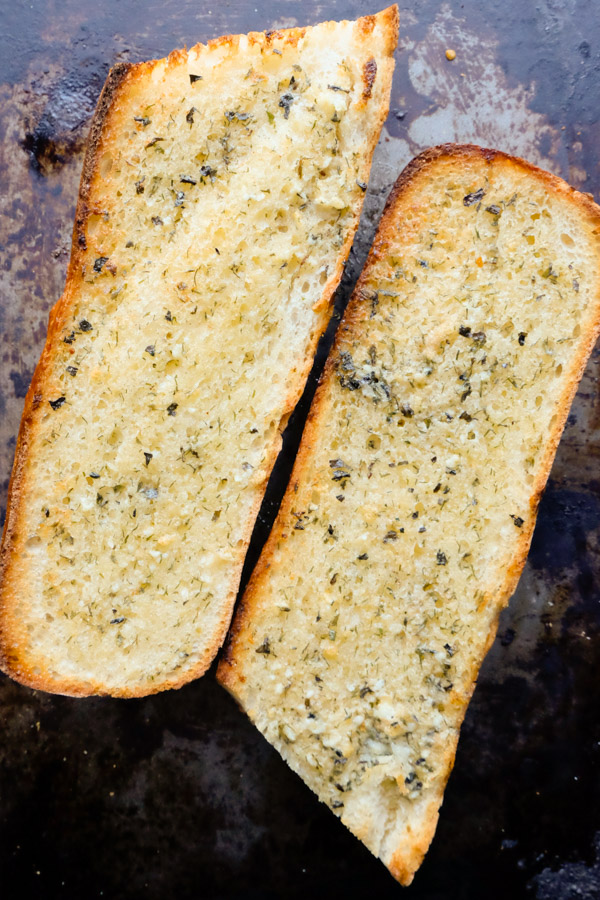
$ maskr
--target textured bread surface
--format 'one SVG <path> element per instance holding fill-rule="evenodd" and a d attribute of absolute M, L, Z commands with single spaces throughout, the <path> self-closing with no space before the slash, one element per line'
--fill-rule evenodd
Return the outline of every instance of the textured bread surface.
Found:
<path fill-rule="evenodd" d="M 396 6 L 375 16 L 314 27 L 222 38 L 155 62 L 118 66 L 110 73 L 92 126 L 77 208 L 71 260 L 64 294 L 51 314 L 47 342 L 26 401 L 13 472 L 1 562 L 0 649 L 4 671 L 32 687 L 74 695 L 101 693 L 131 697 L 181 685 L 205 671 L 225 636 L 250 535 L 287 418 L 302 391 L 359 218 L 374 147 L 387 112 L 397 32 Z"/>
<path fill-rule="evenodd" d="M 576 386 L 598 333 L 600 318 L 600 208 L 557 178 L 520 160 L 477 147 L 445 145 L 426 152 L 411 163 L 393 189 L 369 258 L 342 323 L 313 404 L 292 478 L 277 521 L 238 611 L 217 675 L 287 762 L 404 885 L 410 883 L 432 839 L 465 711 L 483 658 L 494 637 L 499 614 L 515 587 L 531 541 L 538 504 Z"/>

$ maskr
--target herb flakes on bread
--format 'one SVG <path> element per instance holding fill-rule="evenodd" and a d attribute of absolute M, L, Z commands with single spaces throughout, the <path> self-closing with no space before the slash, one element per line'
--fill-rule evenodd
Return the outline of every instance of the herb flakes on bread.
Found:
<path fill-rule="evenodd" d="M 388 107 L 399 16 L 395 5 L 377 15 L 347 22 L 221 38 L 154 62 L 116 65 L 108 77 L 91 129 L 78 202 L 71 259 L 64 294 L 51 313 L 47 341 L 26 400 L 13 470 L 1 560 L 0 649 L 3 670 L 31 687 L 72 695 L 139 696 L 183 684 L 205 672 L 226 634 L 249 538 L 286 422 L 304 386 L 359 219 L 373 151 Z"/>
<path fill-rule="evenodd" d="M 529 548 L 538 505 L 573 396 L 600 327 L 600 208 L 561 180 L 517 158 L 472 146 L 447 145 L 425 152 L 408 166 L 393 189 L 366 265 L 340 328 L 312 407 L 291 481 L 277 520 L 240 606 L 217 675 L 287 762 L 404 885 L 410 883 L 432 839 L 463 720 L 481 662 L 494 637 L 499 614 L 515 588 Z"/>

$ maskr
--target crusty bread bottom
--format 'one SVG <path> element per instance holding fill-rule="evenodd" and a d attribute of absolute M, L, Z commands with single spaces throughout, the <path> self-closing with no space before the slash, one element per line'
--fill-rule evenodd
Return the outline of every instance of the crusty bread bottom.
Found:
<path fill-rule="evenodd" d="M 410 883 L 433 836 L 462 721 L 482 660 L 493 639 L 499 614 L 515 587 L 529 547 L 539 501 L 575 390 L 600 328 L 600 208 L 559 179 L 520 160 L 477 147 L 447 145 L 426 152 L 408 165 L 392 192 L 370 255 L 341 326 L 312 408 L 286 498 L 233 625 L 217 676 L 286 761 L 404 885 Z"/>

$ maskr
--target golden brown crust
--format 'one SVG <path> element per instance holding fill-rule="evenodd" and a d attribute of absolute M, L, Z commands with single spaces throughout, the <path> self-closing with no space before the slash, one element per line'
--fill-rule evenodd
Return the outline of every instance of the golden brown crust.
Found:
<path fill-rule="evenodd" d="M 72 247 L 72 253 L 69 270 L 69 275 L 76 262 L 76 258 L 78 251 L 86 249 L 85 225 L 89 213 L 88 204 L 93 176 L 96 170 L 98 156 L 104 127 L 111 108 L 120 90 L 123 86 L 128 76 L 135 67 L 128 63 L 118 63 L 110 70 L 100 96 L 90 128 L 80 182 L 79 195 L 75 217 Z"/>
<path fill-rule="evenodd" d="M 238 658 L 242 663 L 249 643 L 248 630 L 255 612 L 261 608 L 262 583 L 266 579 L 277 545 L 286 540 L 286 528 L 294 503 L 294 494 L 310 470 L 313 443 L 318 435 L 321 421 L 327 417 L 327 384 L 335 375 L 335 361 L 340 342 L 360 330 L 366 307 L 361 299 L 370 269 L 397 237 L 398 208 L 419 175 L 442 158 L 452 164 L 481 160 L 489 164 L 501 160 L 542 182 L 548 192 L 560 195 L 578 208 L 583 217 L 588 217 L 593 234 L 600 234 L 600 209 L 588 195 L 580 193 L 559 178 L 523 160 L 498 151 L 471 145 L 446 144 L 429 149 L 412 160 L 398 178 L 388 198 L 374 243 L 340 326 L 313 401 L 288 487 L 275 523 L 238 608 L 218 667 L 217 679 L 236 697 L 236 685 L 244 683 L 244 677 L 238 669 Z M 460 728 L 483 660 L 495 638 L 500 614 L 515 589 L 525 563 L 534 529 L 537 510 L 571 404 L 588 359 L 600 332 L 600 285 L 596 297 L 595 314 L 588 332 L 582 336 L 578 351 L 573 360 L 558 402 L 555 421 L 545 444 L 542 462 L 529 501 L 531 513 L 520 534 L 518 545 L 499 589 L 484 599 L 494 618 L 485 645 L 470 674 L 470 688 L 462 697 L 461 713 L 452 743 L 448 746 L 440 789 L 427 811 L 420 833 L 412 833 L 393 855 L 388 869 L 402 885 L 409 885 L 427 850 L 435 832 L 443 792 L 454 763 Z"/>
<path fill-rule="evenodd" d="M 16 446 L 14 463 L 9 484 L 6 515 L 0 551 L 0 584 L 4 584 L 6 573 L 12 560 L 14 540 L 18 523 L 19 504 L 31 430 L 35 424 L 34 414 L 41 404 L 43 396 L 42 389 L 48 372 L 52 349 L 60 333 L 62 322 L 67 310 L 71 291 L 71 281 L 75 278 L 81 255 L 85 250 L 85 234 L 83 229 L 88 212 L 88 202 L 91 183 L 96 167 L 102 131 L 109 116 L 111 108 L 131 71 L 135 67 L 126 63 L 119 63 L 111 69 L 99 99 L 90 129 L 80 182 L 79 196 L 76 211 L 70 260 L 65 291 L 50 312 L 46 342 L 26 396 Z M 43 675 L 37 675 L 22 668 L 13 645 L 9 648 L 6 642 L 6 631 L 0 628 L 0 669 L 22 683 L 37 689 L 45 689 L 46 680 Z M 0 593 L 0 620 L 10 616 L 9 599 L 3 589 Z M 73 696 L 82 696 L 86 694 L 73 684 L 65 683 L 63 693 Z"/>
<path fill-rule="evenodd" d="M 119 63 L 111 69 L 99 99 L 90 129 L 80 182 L 70 259 L 64 292 L 50 312 L 46 342 L 27 394 L 18 436 L 13 468 L 9 486 L 6 517 L 0 552 L 0 670 L 28 687 L 76 697 L 99 695 L 132 698 L 180 687 L 205 673 L 223 642 L 230 622 L 247 548 L 267 484 L 266 478 L 247 523 L 241 551 L 231 573 L 229 593 L 212 641 L 194 667 L 183 674 L 166 678 L 159 684 L 145 684 L 108 690 L 102 683 L 55 677 L 39 665 L 36 672 L 20 658 L 18 646 L 25 647 L 25 634 L 19 639 L 19 624 L 14 615 L 15 596 L 6 588 L 8 569 L 15 564 L 14 547 L 18 526 L 25 465 L 28 457 L 30 436 L 35 428 L 35 414 L 40 405 L 63 326 L 70 312 L 74 286 L 81 277 L 81 269 L 86 247 L 85 229 L 88 217 L 93 211 L 90 199 L 101 152 L 112 114 L 118 111 L 119 98 L 130 82 L 146 77 L 161 61 L 155 60 L 136 64 Z M 360 210 L 339 253 L 335 269 L 325 285 L 317 307 L 319 318 L 303 365 L 299 366 L 296 387 L 290 392 L 281 418 L 278 435 L 267 455 L 267 466 L 269 473 L 281 446 L 281 434 L 301 394 L 312 363 L 317 344 L 329 320 L 333 295 L 338 284 L 359 223 Z M 355 24 L 359 31 L 368 36 L 380 22 L 385 42 L 382 50 L 388 58 L 380 76 L 382 83 L 380 104 L 372 133 L 377 136 L 388 113 L 390 87 L 394 63 L 392 58 L 398 35 L 398 8 L 395 4 L 377 15 L 358 20 Z M 294 47 L 307 33 L 306 27 L 267 32 L 253 32 L 247 35 L 247 41 L 265 46 L 286 44 Z M 185 50 L 172 51 L 167 61 L 168 66 L 184 62 L 195 52 L 211 52 L 224 46 L 238 47 L 242 35 L 227 35 Z M 370 153 L 365 156 L 364 170 L 367 178 L 375 145 L 373 140 Z"/>

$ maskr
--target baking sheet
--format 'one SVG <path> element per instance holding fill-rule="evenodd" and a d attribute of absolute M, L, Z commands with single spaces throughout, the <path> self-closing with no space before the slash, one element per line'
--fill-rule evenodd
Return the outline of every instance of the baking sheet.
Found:
<path fill-rule="evenodd" d="M 529 561 L 483 669 L 467 716 L 434 843 L 412 886 L 403 891 L 288 768 L 216 684 L 212 673 L 183 689 L 140 700 L 68 699 L 30 691 L 0 676 L 0 898 L 16 898 L 168 898 L 405 897 L 409 900 L 562 899 L 600 898 L 600 592 L 598 582 L 600 555 L 600 352 L 596 348 L 574 404 L 541 506 Z M 84 143 L 91 114 L 110 64 L 166 55 L 173 48 L 226 33 L 315 23 L 327 18 L 351 18 L 380 8 L 375 2 L 245 2 L 106 0 L 101 4 L 71 0 L 0 1 L 0 512 L 2 516 L 23 400 L 45 336 L 47 314 L 63 285 Z M 424 147 L 447 140 L 472 141 L 522 155 L 562 176 L 582 191 L 599 192 L 600 25 L 594 0 L 425 1 L 403 7 L 390 114 L 375 157 L 363 223 L 336 302 L 339 313 L 359 271 L 387 192 L 403 165 Z M 258 523 L 246 572 L 257 554 L 279 502 L 315 382 L 315 373 L 286 434 L 284 450 Z M 444 55 L 449 47 L 457 52 L 452 63 Z"/>

